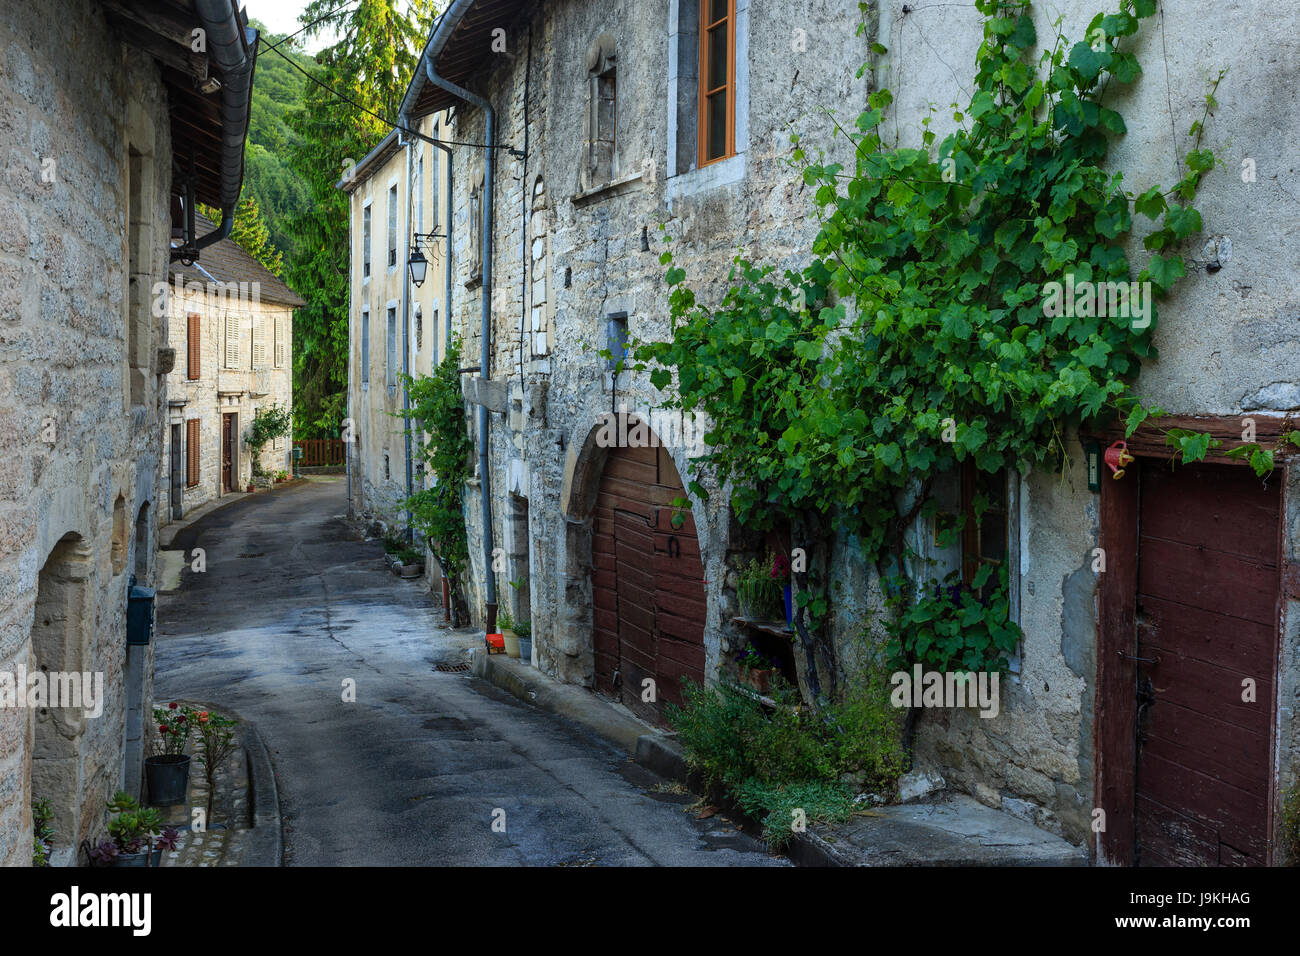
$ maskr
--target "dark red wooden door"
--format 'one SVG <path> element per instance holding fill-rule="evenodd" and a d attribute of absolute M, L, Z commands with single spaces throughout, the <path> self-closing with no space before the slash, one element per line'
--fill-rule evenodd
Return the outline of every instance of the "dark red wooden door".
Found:
<path fill-rule="evenodd" d="M 1267 861 L 1268 813 L 1279 578 L 1278 562 L 1279 476 L 1262 483 L 1248 467 L 1202 465 L 1176 468 L 1152 463 L 1141 468 L 1137 611 L 1137 688 L 1136 863 L 1148 866 L 1264 865 Z M 1255 703 L 1243 702 L 1244 679 L 1255 681 Z"/>
<path fill-rule="evenodd" d="M 234 424 L 235 418 L 234 414 L 222 414 L 221 475 L 221 489 L 223 493 L 232 491 L 234 486 L 233 466 L 234 448 Z"/>
<path fill-rule="evenodd" d="M 593 538 L 593 580 L 595 675 L 597 689 L 617 698 L 641 717 L 662 724 L 664 702 L 680 703 L 680 679 L 686 676 L 701 683 L 704 669 L 703 631 L 706 617 L 704 575 L 693 518 L 688 511 L 680 527 L 673 527 L 671 501 L 686 494 L 668 452 L 656 447 L 611 449 L 603 472 L 596 504 Z"/>

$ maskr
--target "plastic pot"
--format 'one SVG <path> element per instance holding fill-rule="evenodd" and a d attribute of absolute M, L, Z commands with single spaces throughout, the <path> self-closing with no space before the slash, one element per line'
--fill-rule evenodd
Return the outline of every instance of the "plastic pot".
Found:
<path fill-rule="evenodd" d="M 520 659 L 520 639 L 514 631 L 503 629 L 502 632 L 505 643 L 505 650 L 508 657 L 515 659 Z"/>
<path fill-rule="evenodd" d="M 191 755 L 181 755 L 148 756 L 144 761 L 149 803 L 155 806 L 171 806 L 185 803 L 187 794 Z"/>
<path fill-rule="evenodd" d="M 785 620 L 785 626 L 792 629 L 793 615 L 793 604 L 792 587 L 788 583 L 783 586 L 783 597 Z"/>
<path fill-rule="evenodd" d="M 519 658 L 521 662 L 527 665 L 531 665 L 532 647 L 532 641 L 531 637 L 517 637 L 519 648 Z"/>
<path fill-rule="evenodd" d="M 141 850 L 134 853 L 120 853 L 108 866 L 113 867 L 156 867 L 160 866 L 163 851 L 161 847 L 154 849 L 151 854 L 148 850 Z"/>

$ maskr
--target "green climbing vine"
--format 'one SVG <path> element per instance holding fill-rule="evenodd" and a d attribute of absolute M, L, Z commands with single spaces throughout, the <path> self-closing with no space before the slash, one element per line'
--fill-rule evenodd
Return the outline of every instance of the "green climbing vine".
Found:
<path fill-rule="evenodd" d="M 1083 40 L 1070 44 L 1061 34 L 1034 60 L 1038 37 L 1026 2 L 975 0 L 985 22 L 970 103 L 952 114 L 958 129 L 938 143 L 926 117 L 922 149 L 886 144 L 880 125 L 893 97 L 876 90 L 853 128 L 836 127 L 856 147 L 851 171 L 795 141 L 793 160 L 813 194 L 821 225 L 805 268 L 782 272 L 736 257 L 725 295 L 712 307 L 697 300 L 670 248 L 663 253 L 673 331 L 668 341 L 636 343 L 631 357 L 657 388 L 678 387 L 665 404 L 708 416 L 707 451 L 695 464 L 731 488 L 731 503 L 741 523 L 754 528 L 789 527 L 794 546 L 817 550 L 833 535 L 851 536 L 878 569 L 894 607 L 894 657 L 971 668 L 1002 668 L 1020 633 L 1008 620 L 1005 578 L 979 582 L 985 595 L 921 594 L 906 577 L 906 529 L 928 508 L 932 482 L 970 460 L 980 472 L 1062 468 L 1069 426 L 1119 416 L 1131 432 L 1161 410 L 1143 406 L 1132 389 L 1143 359 L 1153 358 L 1159 302 L 1186 272 L 1178 246 L 1201 229 L 1201 215 L 1190 203 L 1216 159 L 1200 142 L 1221 74 L 1213 78 L 1177 183 L 1129 192 L 1121 174 L 1105 168 L 1110 144 L 1127 130 L 1121 114 L 1104 104 L 1110 83 L 1133 84 L 1142 71 L 1129 39 L 1156 10 L 1155 0 L 1123 0 L 1118 11 L 1094 17 Z M 814 697 L 824 692 L 811 665 L 819 659 L 834 689 L 834 653 L 824 627 L 828 604 L 824 570 L 797 576 L 796 629 L 806 654 Z M 1175 429 L 1170 440 L 1185 462 L 1203 457 L 1215 440 Z M 1143 261 L 1132 264 L 1124 249 L 1144 218 Z M 1271 452 L 1255 448 L 1257 471 L 1272 468 Z M 696 474 L 688 487 L 696 497 L 706 494 Z"/>
<path fill-rule="evenodd" d="M 460 383 L 460 342 L 457 337 L 452 342 L 443 361 L 433 368 L 431 376 L 401 376 L 408 395 L 408 413 L 411 420 L 412 453 L 435 478 L 433 485 L 416 492 L 403 503 L 411 512 L 413 527 L 424 537 L 447 579 L 452 599 L 453 620 L 458 617 L 456 600 L 469 559 L 464 509 L 464 489 L 470 474 L 470 463 L 473 446 L 467 430 L 464 401 Z"/>

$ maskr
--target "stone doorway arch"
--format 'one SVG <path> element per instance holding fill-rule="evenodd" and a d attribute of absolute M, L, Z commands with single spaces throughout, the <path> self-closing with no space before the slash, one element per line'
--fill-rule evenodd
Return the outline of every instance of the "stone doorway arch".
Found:
<path fill-rule="evenodd" d="M 92 597 L 93 555 L 79 534 L 69 533 L 57 542 L 39 573 L 30 645 L 30 672 L 81 674 L 88 671 L 95 615 Z M 82 708 L 41 706 L 30 710 L 31 748 L 30 788 L 33 800 L 47 799 L 53 809 L 54 849 L 73 846 L 87 833 L 97 808 L 83 801 L 85 771 L 81 744 L 87 719 Z"/>
<path fill-rule="evenodd" d="M 655 433 L 635 414 L 606 415 L 588 434 L 576 454 L 562 490 L 566 528 L 567 556 L 560 617 L 556 631 L 560 676 L 583 683 L 622 702 L 641 717 L 662 724 L 664 703 L 680 701 L 680 682 L 684 677 L 702 683 L 705 669 L 704 632 L 707 614 L 703 559 L 691 509 L 674 507 L 672 502 L 686 496 L 676 462 Z"/>

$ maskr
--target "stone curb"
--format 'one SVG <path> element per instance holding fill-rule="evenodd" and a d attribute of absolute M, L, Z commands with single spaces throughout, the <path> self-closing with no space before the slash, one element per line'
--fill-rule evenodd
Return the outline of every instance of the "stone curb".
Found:
<path fill-rule="evenodd" d="M 240 714 L 227 706 L 199 703 L 185 698 L 176 701 L 201 710 L 210 710 L 238 721 L 237 739 L 244 757 L 247 776 L 248 793 L 252 812 L 252 828 L 240 831 L 244 837 L 234 865 L 254 867 L 279 867 L 283 865 L 282 819 L 276 780 L 268 749 L 255 725 Z"/>
<path fill-rule="evenodd" d="M 253 813 L 253 829 L 248 831 L 244 858 L 240 865 L 275 867 L 281 866 L 283 858 L 282 825 L 277 783 L 268 750 L 256 726 L 241 719 L 241 739 L 247 759 L 249 787 Z"/>
<path fill-rule="evenodd" d="M 583 687 L 562 684 L 542 674 L 536 669 L 499 654 L 490 655 L 480 648 L 472 651 L 472 674 L 506 691 L 524 702 L 572 720 L 629 753 L 638 764 L 665 778 L 685 782 L 687 778 L 687 768 L 680 747 L 672 738 L 629 714 L 624 714 Z"/>

